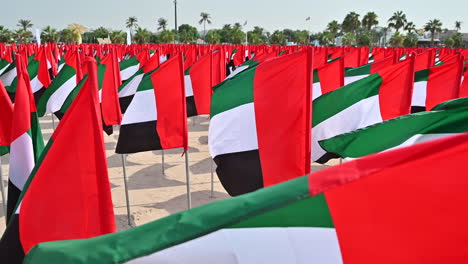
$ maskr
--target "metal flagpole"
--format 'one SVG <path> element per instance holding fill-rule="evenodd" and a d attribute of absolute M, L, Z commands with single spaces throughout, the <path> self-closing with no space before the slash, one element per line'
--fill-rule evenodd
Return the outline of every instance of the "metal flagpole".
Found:
<path fill-rule="evenodd" d="M 188 155 L 189 151 L 187 150 L 185 153 L 186 172 L 186 177 L 187 195 L 188 209 L 191 209 L 191 200 L 190 183 L 190 177 L 189 166 L 189 162 Z"/>
<path fill-rule="evenodd" d="M 340 166 L 342 164 L 343 160 L 343 158 L 340 158 Z"/>
<path fill-rule="evenodd" d="M 0 155 L 0 184 L 2 199 L 3 206 L 5 218 L 7 214 L 7 208 L 5 194 L 5 189 L 3 183 L 2 163 L 1 157 Z"/>
<path fill-rule="evenodd" d="M 55 130 L 55 123 L 54 114 L 53 113 L 51 114 L 52 124 L 53 130 Z"/>
<path fill-rule="evenodd" d="M 211 194 L 210 198 L 214 198 L 214 180 L 213 165 L 213 161 L 210 157 L 210 163 L 211 179 Z"/>
<path fill-rule="evenodd" d="M 162 175 L 165 175 L 165 171 L 164 166 L 165 162 L 164 161 L 164 149 L 161 150 L 162 156 L 161 154 L 162 160 Z"/>
<path fill-rule="evenodd" d="M 121 154 L 122 164 L 124 180 L 125 193 L 126 197 L 126 203 L 127 209 L 128 223 L 130 227 L 131 225 L 130 208 L 129 198 L 127 182 L 126 171 L 125 157 L 123 156 L 126 154 Z"/>

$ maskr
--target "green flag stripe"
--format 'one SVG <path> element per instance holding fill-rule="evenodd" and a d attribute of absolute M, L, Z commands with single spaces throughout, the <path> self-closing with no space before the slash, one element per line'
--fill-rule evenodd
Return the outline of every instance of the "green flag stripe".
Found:
<path fill-rule="evenodd" d="M 242 228 L 265 227 L 323 227 L 334 228 L 333 222 L 323 193 L 315 196 L 299 201 L 287 206 L 271 211 L 234 225 L 230 228 Z"/>
<path fill-rule="evenodd" d="M 40 99 L 37 104 L 37 111 L 39 116 L 43 116 L 45 113 L 47 108 L 47 104 L 49 100 L 53 93 L 54 93 L 62 87 L 66 82 L 72 78 L 76 78 L 76 72 L 74 68 L 68 65 L 64 65 L 64 66 L 60 72 L 50 85 L 45 91 L 43 95 Z"/>
<path fill-rule="evenodd" d="M 347 85 L 343 87 L 321 96 L 314 100 L 313 107 L 313 126 L 315 126 L 362 100 L 379 94 L 380 86 L 382 82 L 382 78 L 377 74 L 374 74 L 367 77 Z"/>
<path fill-rule="evenodd" d="M 428 81 L 430 72 L 429 68 L 424 70 L 418 71 L 415 73 L 415 77 L 414 82 Z"/>
<path fill-rule="evenodd" d="M 139 64 L 139 62 L 135 56 L 127 60 L 122 61 L 119 63 L 120 69 L 121 71 L 126 69 L 127 68 L 134 66 Z"/>
<path fill-rule="evenodd" d="M 212 95 L 211 110 L 211 117 L 223 112 L 245 104 L 251 103 L 254 101 L 253 96 L 253 89 L 254 77 L 256 70 L 255 66 L 246 70 L 229 79 L 214 87 L 214 94 Z"/>
<path fill-rule="evenodd" d="M 359 76 L 364 75 L 369 75 L 371 70 L 371 64 L 367 64 L 360 67 L 350 68 L 346 69 L 345 73 L 345 77 Z"/>
<path fill-rule="evenodd" d="M 156 221 L 121 232 L 84 240 L 56 241 L 42 244 L 32 249 L 29 256 L 24 260 L 26 264 L 32 258 L 38 263 L 67 263 L 71 260 L 81 261 L 86 260 L 106 261 L 111 260 L 116 263 L 120 263 L 156 252 L 205 235 L 220 229 L 231 227 L 261 215 L 265 217 L 267 212 L 291 206 L 298 206 L 294 212 L 300 214 L 290 218 L 300 218 L 310 210 L 317 210 L 313 208 L 302 208 L 305 206 L 318 205 L 320 212 L 316 214 L 322 216 L 325 208 L 323 196 L 309 201 L 310 195 L 308 184 L 308 177 L 302 177 L 293 180 L 245 195 L 209 204 L 186 211 L 181 212 Z M 60 248 L 60 252 L 53 256 L 47 254 L 47 259 L 41 259 L 42 255 L 35 252 L 48 251 L 49 247 L 53 253 L 58 251 L 53 249 Z M 297 219 L 305 224 L 310 222 Z M 327 221 L 323 221 L 324 225 L 328 225 Z"/>
<path fill-rule="evenodd" d="M 60 113 L 65 114 L 68 109 L 71 105 L 74 100 L 83 86 L 87 79 L 88 75 L 85 75 L 83 79 L 78 84 L 69 95 L 67 98 L 59 111 Z"/>
<path fill-rule="evenodd" d="M 383 151 L 399 145 L 411 137 L 417 134 L 435 134 L 460 133 L 468 131 L 468 107 L 454 110 L 423 112 L 400 117 L 348 133 L 320 142 L 320 145 L 325 149 L 330 152 L 338 154 L 343 157 L 359 157 Z"/>

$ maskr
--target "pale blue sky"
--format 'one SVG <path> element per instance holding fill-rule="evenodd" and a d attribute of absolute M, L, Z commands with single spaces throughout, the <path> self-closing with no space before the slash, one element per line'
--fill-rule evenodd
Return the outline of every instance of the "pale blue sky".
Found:
<path fill-rule="evenodd" d="M 200 12 L 208 12 L 212 17 L 213 25 L 207 25 L 207 29 L 221 27 L 225 24 L 248 21 L 247 30 L 257 25 L 265 28 L 269 31 L 286 28 L 297 29 L 306 29 L 315 32 L 323 30 L 328 22 L 336 18 L 340 23 L 348 12 L 354 11 L 362 15 L 369 11 L 375 11 L 379 17 L 380 25 L 384 25 L 393 12 L 400 10 L 404 11 L 407 15 L 408 20 L 413 21 L 419 29 L 430 19 L 437 18 L 441 20 L 444 28 L 453 29 L 455 20 L 463 21 L 462 31 L 468 32 L 468 0 L 376 0 L 325 0 L 321 1 L 305 0 L 237 0 L 230 1 L 222 0 L 178 0 L 178 24 L 188 23 L 202 29 L 198 23 Z M 103 26 L 114 29 L 124 29 L 126 19 L 130 16 L 137 16 L 140 26 L 156 31 L 158 18 L 163 17 L 169 20 L 169 25 L 173 29 L 174 21 L 174 15 L 173 0 L 77 0 L 73 1 L 65 0 L 18 0 L 8 1 L 2 0 L 0 4 L 1 8 L 0 24 L 10 28 L 16 28 L 17 20 L 22 18 L 31 20 L 35 28 L 50 25 L 56 28 L 61 29 L 72 23 L 78 23 L 93 28 Z M 311 21 L 305 22 L 307 16 L 311 16 Z"/>

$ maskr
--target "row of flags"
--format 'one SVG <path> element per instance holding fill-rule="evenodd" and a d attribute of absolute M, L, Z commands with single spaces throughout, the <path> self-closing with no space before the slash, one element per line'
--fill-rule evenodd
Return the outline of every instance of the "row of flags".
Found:
<path fill-rule="evenodd" d="M 236 196 L 274 185 L 260 192 L 272 192 L 268 198 L 278 194 L 281 182 L 292 180 L 284 189 L 304 188 L 298 177 L 309 174 L 311 161 L 325 162 L 334 157 L 356 158 L 399 147 L 467 131 L 456 122 L 462 122 L 467 82 L 463 80 L 466 50 L 436 49 L 400 49 L 335 47 L 331 48 L 315 48 L 306 46 L 148 45 L 36 45 L 6 46 L 0 44 L 0 57 L 9 63 L 0 67 L 0 83 L 5 82 L 5 89 L 0 92 L 1 123 L 0 148 L 3 154 L 10 152 L 10 173 L 8 215 L 9 225 L 0 243 L 0 258 L 20 264 L 25 254 L 41 242 L 79 238 L 84 239 L 114 232 L 115 228 L 105 157 L 102 130 L 112 134 L 112 125 L 121 125 L 115 153 L 125 154 L 144 151 L 175 148 L 188 149 L 187 117 L 210 113 L 209 150 L 216 164 L 218 177 L 229 195 Z M 44 145 L 37 118 L 46 114 L 54 114 L 62 119 L 48 144 Z M 334 241 L 333 259 L 338 261 L 345 257 L 341 238 L 336 240 L 335 217 L 329 216 L 327 236 Z M 128 261 L 185 241 L 180 239 L 161 247 L 136 244 L 142 251 L 124 254 L 119 261 Z M 334 187 L 357 178 L 344 167 L 353 167 L 347 163 L 338 174 L 349 173 L 350 180 L 325 176 L 316 184 Z M 408 132 L 396 133 L 400 120 L 406 120 L 404 126 L 411 125 L 413 134 Z M 364 162 L 358 171 L 365 174 L 372 164 Z M 303 232 L 317 238 L 318 246 L 329 247 L 313 233 Z M 232 211 L 221 211 L 232 224 Z M 450 122 L 445 130 L 435 120 Z M 114 242 L 97 239 L 104 243 L 102 250 Z M 298 253 L 294 250 L 284 255 L 293 258 Z M 55 217 L 43 228 L 39 227 L 51 217 Z M 208 234 L 218 229 L 211 228 L 201 233 Z M 374 139 L 374 144 L 369 146 L 366 138 Z M 382 143 L 383 131 L 389 143 Z M 52 191 L 63 185 L 65 190 Z M 251 263 L 262 263 L 255 258 Z M 233 252 L 226 254 L 232 260 Z M 74 153 L 68 154 L 71 145 Z M 270 237 L 269 233 L 258 237 Z"/>

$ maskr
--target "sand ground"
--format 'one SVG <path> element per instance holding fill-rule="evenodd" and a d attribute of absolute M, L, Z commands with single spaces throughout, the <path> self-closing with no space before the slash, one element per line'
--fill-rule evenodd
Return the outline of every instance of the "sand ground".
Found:
<path fill-rule="evenodd" d="M 124 179 L 122 165 L 122 156 L 115 153 L 115 148 L 118 137 L 118 129 L 114 129 L 114 134 L 110 136 L 104 135 L 114 209 L 118 230 L 120 231 L 144 224 L 187 209 L 187 198 L 185 157 L 181 157 L 182 149 L 164 150 L 164 175 L 162 169 L 162 151 L 153 151 L 126 155 L 126 169 L 130 208 L 130 226 L 128 223 Z M 191 188 L 192 206 L 194 207 L 229 198 L 229 196 L 220 183 L 215 173 L 214 175 L 214 184 L 213 197 L 211 191 L 211 163 L 215 167 L 208 150 L 208 131 L 209 121 L 208 116 L 197 116 L 189 119 L 189 165 Z M 53 126 L 51 116 L 47 115 L 40 120 L 44 138 L 47 143 L 53 132 Z M 7 186 L 8 164 L 9 156 L 5 155 L 2 159 L 2 177 L 5 187 Z M 3 210 L 3 203 L 0 207 L 0 232 L 3 233 L 5 226 L 5 214 Z M 337 164 L 336 160 L 325 165 L 313 164 L 311 168 L 315 171 Z M 55 125 L 59 122 L 55 118 Z"/>

